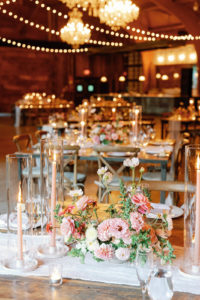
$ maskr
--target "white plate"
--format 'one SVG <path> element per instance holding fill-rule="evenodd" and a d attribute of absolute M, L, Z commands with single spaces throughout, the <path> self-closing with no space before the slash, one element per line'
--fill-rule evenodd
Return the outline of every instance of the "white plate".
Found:
<path fill-rule="evenodd" d="M 149 218 L 154 218 L 158 215 L 156 214 L 161 214 L 161 215 L 163 214 L 163 210 L 168 210 L 169 212 L 170 208 L 168 205 L 159 203 L 151 203 L 151 205 L 153 208 L 149 214 L 146 216 Z M 184 212 L 182 208 L 176 206 L 172 206 L 171 214 L 172 218 L 177 218 L 183 215 Z"/>
<path fill-rule="evenodd" d="M 150 141 L 150 145 L 156 145 L 154 146 L 165 145 L 173 145 L 173 141 L 167 140 L 156 140 L 154 141 Z"/>
<path fill-rule="evenodd" d="M 131 152 L 108 152 L 107 155 L 112 156 L 120 157 L 129 156 L 131 155 Z"/>

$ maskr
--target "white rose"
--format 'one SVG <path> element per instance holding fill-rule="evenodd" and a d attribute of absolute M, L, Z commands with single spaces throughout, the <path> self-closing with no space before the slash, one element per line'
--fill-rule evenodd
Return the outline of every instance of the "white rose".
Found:
<path fill-rule="evenodd" d="M 90 226 L 86 231 L 85 236 L 86 234 L 86 241 L 89 241 L 87 242 L 93 241 L 97 239 L 97 230 L 92 226 Z"/>
<path fill-rule="evenodd" d="M 98 176 L 103 175 L 107 172 L 108 168 L 105 166 L 106 167 L 99 168 L 97 172 L 97 174 L 100 175 Z"/>
<path fill-rule="evenodd" d="M 113 177 L 113 176 L 111 172 L 106 172 L 103 176 L 103 182 L 106 184 L 108 184 L 112 181 Z"/>
<path fill-rule="evenodd" d="M 81 252 L 85 255 L 87 251 L 87 249 L 86 242 L 84 241 L 77 243 L 76 247 L 77 249 L 81 249 Z"/>
<path fill-rule="evenodd" d="M 101 134 L 100 137 L 100 141 L 101 141 L 105 140 L 106 136 L 105 134 Z"/>
<path fill-rule="evenodd" d="M 78 190 L 72 190 L 69 192 L 69 196 L 74 197 L 78 197 L 83 195 L 83 191 L 80 189 L 76 189 Z"/>
<path fill-rule="evenodd" d="M 88 250 L 92 252 L 93 251 L 94 251 L 99 248 L 99 243 L 96 239 L 95 241 L 88 241 L 86 242 Z"/>
<path fill-rule="evenodd" d="M 135 158 L 129 159 L 124 160 L 123 164 L 125 165 L 123 166 L 130 167 L 137 167 L 139 164 L 139 159 L 134 157 Z"/>

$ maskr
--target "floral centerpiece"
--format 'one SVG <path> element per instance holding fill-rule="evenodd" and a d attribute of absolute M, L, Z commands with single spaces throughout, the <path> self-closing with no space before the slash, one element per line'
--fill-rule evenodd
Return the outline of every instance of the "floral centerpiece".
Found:
<path fill-rule="evenodd" d="M 148 219 L 147 215 L 151 210 L 150 194 L 147 189 L 142 187 L 141 182 L 141 178 L 145 168 L 140 168 L 140 178 L 137 184 L 135 181 L 135 169 L 139 164 L 139 160 L 135 158 L 124 160 L 124 165 L 131 168 L 133 180 L 131 186 L 126 186 L 121 182 L 120 190 L 121 192 L 121 201 L 117 204 L 112 204 L 105 210 L 103 219 L 99 217 L 97 203 L 83 194 L 82 190 L 74 190 L 69 193 L 73 199 L 72 204 L 63 209 L 58 204 L 56 208 L 56 218 L 60 225 L 61 234 L 64 235 L 66 243 L 75 242 L 75 246 L 71 248 L 68 254 L 76 257 L 80 257 L 83 262 L 85 256 L 88 252 L 92 254 L 93 258 L 98 261 L 110 260 L 114 258 L 123 261 L 129 260 L 133 262 L 136 256 L 136 252 L 138 248 L 152 248 L 156 255 L 166 262 L 170 261 L 174 258 L 173 249 L 168 239 L 171 233 L 173 227 L 171 218 L 169 214 L 158 215 L 156 219 Z M 108 172 L 106 166 L 97 171 L 106 189 L 112 180 L 112 174 Z"/>
<path fill-rule="evenodd" d="M 104 125 L 95 124 L 92 128 L 90 135 L 92 139 L 95 144 L 102 144 L 107 145 L 111 143 L 115 143 L 122 144 L 127 135 L 127 130 L 123 125 L 121 122 L 114 122 L 111 124 Z"/>

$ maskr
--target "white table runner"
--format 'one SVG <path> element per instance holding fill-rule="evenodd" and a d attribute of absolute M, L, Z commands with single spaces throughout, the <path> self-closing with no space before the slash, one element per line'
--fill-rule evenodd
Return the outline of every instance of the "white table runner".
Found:
<path fill-rule="evenodd" d="M 81 263 L 79 258 L 73 258 L 69 256 L 66 256 L 55 260 L 63 266 L 63 277 L 68 278 L 102 282 L 107 283 L 131 285 L 138 286 L 139 284 L 134 266 L 129 263 L 107 262 L 97 262 L 89 255 L 87 255 L 84 264 Z M 186 292 L 200 295 L 200 279 L 196 278 L 184 276 L 180 273 L 178 267 L 181 263 L 183 255 L 183 248 L 179 247 L 175 247 L 177 258 L 174 263 L 173 278 L 174 291 Z M 55 261 L 54 259 L 44 260 L 38 257 L 39 261 L 39 266 L 36 270 L 26 273 L 22 273 L 19 271 L 11 271 L 4 268 L 1 263 L 0 270 L 0 275 L 8 275 L 31 276 L 48 276 L 49 269 L 49 264 Z M 8 234 L 0 234 L 0 240 L 1 262 L 9 255 L 8 248 L 11 248 L 13 236 Z M 29 237 L 31 236 L 25 238 L 32 250 L 33 253 L 37 248 L 39 244 L 43 244 L 48 241 L 48 237 L 38 236 Z"/>

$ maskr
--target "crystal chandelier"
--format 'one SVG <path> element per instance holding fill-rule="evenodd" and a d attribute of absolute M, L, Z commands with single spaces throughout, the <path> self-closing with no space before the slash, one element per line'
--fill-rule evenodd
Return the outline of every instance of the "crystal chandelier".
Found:
<path fill-rule="evenodd" d="M 99 9 L 99 16 L 101 23 L 104 23 L 109 26 L 114 30 L 119 30 L 121 26 L 123 28 L 127 26 L 127 24 L 137 19 L 139 14 L 139 7 L 134 4 L 131 0 L 107 0 L 104 6 Z"/>
<path fill-rule="evenodd" d="M 71 9 L 76 7 L 80 8 L 80 7 L 84 9 L 82 10 L 88 10 L 89 14 L 97 18 L 99 9 L 101 6 L 105 1 L 106 0 L 61 0 L 64 4 Z"/>
<path fill-rule="evenodd" d="M 72 45 L 73 48 L 78 48 L 80 44 L 81 45 L 88 42 L 90 38 L 91 34 L 91 30 L 86 26 L 84 24 L 82 21 L 82 13 L 77 10 L 77 8 L 74 8 L 69 14 L 70 17 L 68 22 L 60 31 L 60 36 L 62 40 L 63 41 L 67 43 Z"/>

